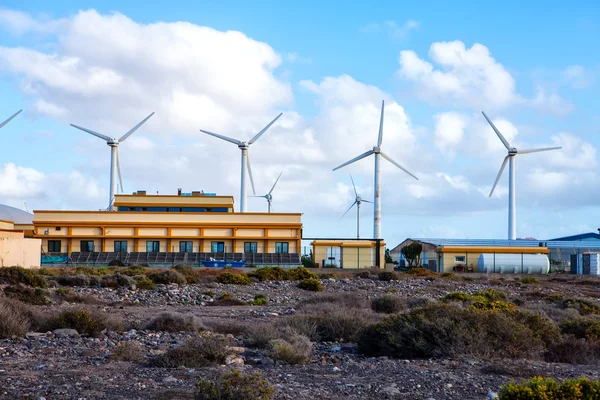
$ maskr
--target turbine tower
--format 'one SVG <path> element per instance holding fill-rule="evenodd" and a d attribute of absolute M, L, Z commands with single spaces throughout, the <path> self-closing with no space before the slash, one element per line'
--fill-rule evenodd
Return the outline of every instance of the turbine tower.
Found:
<path fill-rule="evenodd" d="M 509 188 L 508 211 L 508 240 L 516 240 L 516 210 L 515 187 L 515 157 L 519 154 L 525 154 L 546 151 L 561 149 L 563 147 L 555 147 L 532 149 L 520 150 L 510 145 L 486 114 L 482 111 L 483 115 L 508 151 L 507 155 L 504 159 L 496 179 L 489 195 L 491 197 L 498 182 L 502 175 L 508 161 L 509 164 Z"/>
<path fill-rule="evenodd" d="M 235 144 L 236 144 L 241 151 L 241 182 L 240 205 L 240 212 L 246 212 L 246 168 L 248 169 L 248 173 L 252 187 L 253 194 L 256 194 L 250 163 L 249 154 L 248 155 L 249 146 L 256 142 L 262 134 L 263 134 L 281 117 L 282 113 L 280 113 L 277 117 L 266 126 L 259 132 L 248 142 L 242 141 L 201 129 L 200 131 L 207 134 Z"/>
<path fill-rule="evenodd" d="M 114 210 L 114 197 L 116 190 L 116 173 L 118 172 L 120 187 L 120 191 L 123 192 L 123 184 L 120 166 L 119 145 L 123 142 L 145 123 L 150 118 L 154 115 L 154 111 L 152 113 L 122 136 L 120 139 L 112 138 L 103 134 L 72 124 L 70 125 L 73 127 L 81 130 L 106 141 L 107 145 L 111 148 L 110 181 L 109 192 L 109 201 L 107 210 Z"/>
<path fill-rule="evenodd" d="M 351 210 L 354 205 L 358 206 L 357 207 L 357 239 L 360 239 L 360 206 L 362 202 L 371 203 L 373 202 L 366 200 L 364 200 L 358 195 L 351 173 L 350 176 L 353 185 L 355 196 L 355 201 L 342 216 L 342 218 Z"/>
<path fill-rule="evenodd" d="M 21 110 L 20 110 L 14 114 L 6 120 L 4 122 L 0 123 L 0 128 L 4 127 L 7 124 L 14 118 L 23 111 Z"/>
<path fill-rule="evenodd" d="M 283 171 L 279 174 L 279 175 L 271 189 L 267 194 L 260 196 L 250 196 L 253 197 L 259 197 L 264 198 L 267 200 L 268 204 L 268 213 L 271 213 L 271 204 L 273 199 L 272 194 L 273 191 L 281 176 Z"/>
<path fill-rule="evenodd" d="M 418 180 L 418 178 L 387 155 L 381 151 L 382 137 L 383 133 L 384 111 L 384 101 L 382 101 L 378 140 L 376 145 L 370 150 L 344 163 L 333 169 L 333 171 L 337 170 L 345 166 L 374 154 L 374 160 L 375 164 L 374 173 L 374 230 L 373 235 L 375 239 L 381 239 L 381 206 L 380 173 L 380 157 L 382 157 L 412 177 Z"/>

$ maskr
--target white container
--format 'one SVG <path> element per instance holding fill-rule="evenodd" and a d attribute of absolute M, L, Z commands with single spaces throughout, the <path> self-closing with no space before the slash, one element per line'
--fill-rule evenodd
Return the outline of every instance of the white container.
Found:
<path fill-rule="evenodd" d="M 535 274 L 548 274 L 550 267 L 548 256 L 544 254 L 502 254 L 484 253 L 479 256 L 478 261 L 478 272 L 501 273 L 512 273 Z"/>
<path fill-rule="evenodd" d="M 590 275 L 600 275 L 600 255 L 597 253 L 590 253 Z"/>

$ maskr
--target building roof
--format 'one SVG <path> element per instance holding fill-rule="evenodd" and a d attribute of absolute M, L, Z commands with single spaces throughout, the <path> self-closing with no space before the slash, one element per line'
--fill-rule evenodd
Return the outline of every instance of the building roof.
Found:
<path fill-rule="evenodd" d="M 554 239 L 551 240 L 553 241 L 574 241 L 595 240 L 600 240 L 600 233 L 590 232 L 586 233 L 568 236 Z"/>
<path fill-rule="evenodd" d="M 11 206 L 0 204 L 0 220 L 10 221 L 16 224 L 32 224 L 33 219 L 33 215 L 27 212 Z"/>
<path fill-rule="evenodd" d="M 550 249 L 555 248 L 559 248 L 564 249 L 568 248 L 591 249 L 600 249 L 600 241 L 596 241 L 560 240 L 525 240 L 479 239 L 450 239 L 428 238 L 411 238 L 411 240 L 423 243 L 428 243 L 439 247 L 448 246 L 468 246 L 491 247 L 546 247 Z"/>

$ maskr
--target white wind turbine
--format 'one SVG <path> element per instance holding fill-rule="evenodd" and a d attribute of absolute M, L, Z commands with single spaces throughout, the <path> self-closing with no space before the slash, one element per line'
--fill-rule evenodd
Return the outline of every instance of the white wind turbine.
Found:
<path fill-rule="evenodd" d="M 357 239 L 361 238 L 360 237 L 360 206 L 362 202 L 371 203 L 373 202 L 366 200 L 363 199 L 358 195 L 351 173 L 350 176 L 353 185 L 355 196 L 355 201 L 342 216 L 342 218 L 351 210 L 354 205 L 358 206 L 357 207 Z"/>
<path fill-rule="evenodd" d="M 236 144 L 241 151 L 241 182 L 240 205 L 240 212 L 246 212 L 246 168 L 248 169 L 248 173 L 252 187 L 253 194 L 256 194 L 252 173 L 248 151 L 250 145 L 257 141 L 262 134 L 263 134 L 281 117 L 282 113 L 280 113 L 277 117 L 266 126 L 259 132 L 248 142 L 242 141 L 201 129 L 200 131 L 207 134 L 235 144 Z"/>
<path fill-rule="evenodd" d="M 112 138 L 103 134 L 72 124 L 71 126 L 93 135 L 106 141 L 107 145 L 111 148 L 110 181 L 108 210 L 113 210 L 114 206 L 114 197 L 116 190 L 116 175 L 118 171 L 118 174 L 120 186 L 120 191 L 123 192 L 123 187 L 122 176 L 120 166 L 119 145 L 124 141 L 145 123 L 148 119 L 154 115 L 154 111 L 152 113 L 139 123 L 122 136 L 120 139 Z"/>
<path fill-rule="evenodd" d="M 380 178 L 380 156 L 388 161 L 412 177 L 418 180 L 418 178 L 387 155 L 381 151 L 382 137 L 383 133 L 384 111 L 384 101 L 382 101 L 379 134 L 377 144 L 374 148 L 344 163 L 333 169 L 334 171 L 371 155 L 374 155 L 375 166 L 374 171 L 374 230 L 373 234 L 375 239 L 381 239 L 381 201 Z"/>
<path fill-rule="evenodd" d="M 489 195 L 491 197 L 498 182 L 506 166 L 507 162 L 509 162 L 509 183 L 508 218 L 508 240 L 516 240 L 516 211 L 515 188 L 515 158 L 517 154 L 525 154 L 546 151 L 561 149 L 561 147 L 554 147 L 522 150 L 518 150 L 510 145 L 486 114 L 482 111 L 483 116 L 491 126 L 501 141 L 508 151 L 507 155 L 504 159 L 496 179 Z"/>
<path fill-rule="evenodd" d="M 268 204 L 268 212 L 271 213 L 271 205 L 273 198 L 272 193 L 281 176 L 283 172 L 283 170 L 279 175 L 272 187 L 270 191 L 266 194 L 261 196 L 250 196 L 253 197 L 257 197 L 264 198 L 267 200 Z"/>
<path fill-rule="evenodd" d="M 20 110 L 14 114 L 6 120 L 4 122 L 0 123 L 0 128 L 4 127 L 7 124 L 14 118 L 23 111 L 21 110 Z"/>

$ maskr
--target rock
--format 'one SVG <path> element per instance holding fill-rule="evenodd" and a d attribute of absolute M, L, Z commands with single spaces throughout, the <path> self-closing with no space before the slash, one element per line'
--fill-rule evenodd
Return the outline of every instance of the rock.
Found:
<path fill-rule="evenodd" d="M 225 364 L 229 366 L 232 365 L 244 365 L 244 360 L 240 357 L 236 355 L 228 355 L 225 360 Z"/>
<path fill-rule="evenodd" d="M 162 379 L 163 384 L 164 383 L 170 383 L 177 382 L 178 380 L 178 379 L 172 376 L 169 376 Z"/>
<path fill-rule="evenodd" d="M 499 397 L 499 396 L 496 392 L 488 391 L 487 396 L 487 398 L 492 399 L 498 399 Z"/>
<path fill-rule="evenodd" d="M 30 332 L 25 335 L 29 338 L 34 338 L 45 337 L 46 335 L 46 333 L 34 332 Z"/>
<path fill-rule="evenodd" d="M 63 329 L 55 329 L 52 333 L 57 337 L 74 337 L 79 336 L 79 333 L 74 329 L 69 329 L 65 328 Z"/>
<path fill-rule="evenodd" d="M 381 392 L 390 396 L 396 396 L 401 394 L 400 390 L 398 388 L 395 384 L 391 384 L 393 385 L 387 386 L 381 389 Z"/>

